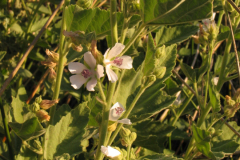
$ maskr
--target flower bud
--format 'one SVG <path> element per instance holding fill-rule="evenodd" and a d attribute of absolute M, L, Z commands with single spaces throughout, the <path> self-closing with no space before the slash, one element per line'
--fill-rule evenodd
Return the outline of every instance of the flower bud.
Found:
<path fill-rule="evenodd" d="M 231 106 L 235 105 L 236 102 L 233 100 L 232 100 L 230 96 L 226 95 L 225 97 L 225 101 L 224 104 L 226 105 L 230 105 Z"/>
<path fill-rule="evenodd" d="M 85 9 L 90 8 L 93 2 L 93 0 L 78 0 L 76 3 L 77 5 Z"/>
<path fill-rule="evenodd" d="M 54 52 L 55 51 L 49 51 L 49 49 L 46 49 L 46 53 L 51 61 L 57 63 L 58 63 L 59 59 L 59 54 Z"/>
<path fill-rule="evenodd" d="M 161 66 L 155 69 L 153 74 L 155 75 L 157 79 L 159 79 L 163 78 L 166 72 L 166 68 L 167 67 Z"/>
<path fill-rule="evenodd" d="M 225 116 L 229 118 L 234 117 L 235 114 L 239 108 L 239 103 L 237 103 L 233 106 L 229 105 L 224 106 L 224 112 Z"/>
<path fill-rule="evenodd" d="M 215 129 L 212 127 L 209 129 L 209 133 L 212 135 L 215 133 Z"/>
<path fill-rule="evenodd" d="M 57 103 L 58 103 L 59 100 L 42 100 L 41 104 L 40 102 L 40 107 L 45 110 L 49 109 L 51 107 Z"/>
<path fill-rule="evenodd" d="M 34 148 L 36 148 L 38 150 L 42 150 L 42 146 L 40 141 L 36 139 L 34 139 L 33 144 Z"/>
<path fill-rule="evenodd" d="M 48 80 L 49 82 L 54 83 L 56 80 L 57 75 L 54 69 L 52 68 L 50 68 L 50 71 L 48 76 Z"/>
<path fill-rule="evenodd" d="M 155 53 L 155 57 L 158 59 L 162 57 L 164 55 L 166 55 L 165 48 L 165 44 L 164 46 L 157 48 L 156 52 Z"/>
<path fill-rule="evenodd" d="M 42 102 L 42 96 L 40 94 L 40 96 L 35 98 L 35 102 L 39 104 Z"/>
<path fill-rule="evenodd" d="M 74 50 L 78 52 L 82 52 L 83 48 L 81 44 L 79 45 L 78 46 L 72 43 L 71 46 L 73 49 Z"/>
<path fill-rule="evenodd" d="M 151 75 L 147 77 L 143 77 L 143 81 L 141 82 L 146 82 L 142 84 L 142 87 L 148 87 L 152 85 L 156 80 L 156 76 L 155 75 Z"/>
<path fill-rule="evenodd" d="M 50 120 L 50 116 L 47 114 L 49 113 L 44 110 L 38 110 L 36 113 L 36 115 L 38 118 L 40 122 L 49 121 Z"/>
<path fill-rule="evenodd" d="M 40 106 L 39 103 L 34 102 L 34 103 L 30 105 L 29 109 L 33 112 L 35 113 L 36 112 L 39 110 L 40 110 Z"/>
<path fill-rule="evenodd" d="M 131 131 L 129 129 L 122 127 L 120 131 L 121 138 L 122 137 L 128 137 L 131 133 Z"/>
<path fill-rule="evenodd" d="M 116 130 L 117 124 L 118 123 L 115 123 L 108 125 L 108 131 L 111 131 L 112 132 Z"/>
<path fill-rule="evenodd" d="M 136 132 L 132 132 L 129 137 L 130 142 L 132 143 L 136 140 L 137 136 Z"/>

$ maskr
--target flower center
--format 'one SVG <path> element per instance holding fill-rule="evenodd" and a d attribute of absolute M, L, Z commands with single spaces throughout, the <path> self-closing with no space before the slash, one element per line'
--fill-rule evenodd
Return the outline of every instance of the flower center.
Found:
<path fill-rule="evenodd" d="M 89 70 L 85 69 L 81 72 L 81 75 L 85 78 L 89 78 L 91 76 L 91 72 Z"/>
<path fill-rule="evenodd" d="M 116 109 L 115 107 L 116 113 L 117 115 L 121 115 L 123 111 L 123 108 L 119 107 L 117 107 Z"/>
<path fill-rule="evenodd" d="M 123 59 L 122 59 L 118 57 L 114 59 L 113 62 L 115 64 L 119 66 L 121 66 L 123 61 Z"/>

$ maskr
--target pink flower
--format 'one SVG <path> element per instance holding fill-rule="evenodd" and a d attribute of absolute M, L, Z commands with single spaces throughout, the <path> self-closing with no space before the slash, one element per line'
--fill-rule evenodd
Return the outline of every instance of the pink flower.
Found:
<path fill-rule="evenodd" d="M 118 56 L 122 51 L 125 47 L 124 45 L 120 43 L 116 43 L 114 47 L 110 50 L 110 48 L 105 52 L 104 57 L 104 62 L 106 69 L 106 71 L 109 81 L 113 82 L 112 83 L 117 81 L 118 79 L 117 75 L 116 74 L 111 68 L 113 66 L 122 69 L 131 69 L 132 67 L 132 63 L 133 61 L 131 57 L 129 56 L 124 56 L 118 57 Z"/>
<path fill-rule="evenodd" d="M 97 83 L 97 79 L 99 79 L 105 75 L 103 74 L 104 70 L 102 65 L 98 65 L 96 66 L 96 61 L 91 53 L 92 52 L 86 52 L 84 55 L 84 60 L 87 64 L 89 67 L 89 68 L 84 65 L 84 64 L 77 62 L 73 62 L 69 63 L 68 68 L 71 73 L 76 75 L 74 75 L 70 77 L 71 86 L 75 89 L 79 89 L 83 84 L 87 82 L 87 90 L 90 91 L 94 91 L 94 87 L 95 87 Z M 96 71 L 95 69 L 96 68 Z"/>
<path fill-rule="evenodd" d="M 118 102 L 116 103 L 110 108 L 109 115 L 109 120 L 112 121 L 116 121 L 120 123 L 127 124 L 129 125 L 132 124 L 130 120 L 130 119 L 125 118 L 120 120 L 118 120 L 121 116 L 122 114 L 125 110 L 125 108 Z"/>

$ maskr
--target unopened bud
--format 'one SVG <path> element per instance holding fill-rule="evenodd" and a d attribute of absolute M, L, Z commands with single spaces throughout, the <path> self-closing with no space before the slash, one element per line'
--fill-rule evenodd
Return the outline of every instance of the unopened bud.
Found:
<path fill-rule="evenodd" d="M 146 87 L 148 87 L 152 85 L 156 80 L 156 76 L 155 75 L 152 75 L 148 76 L 146 81 L 144 85 Z"/>
<path fill-rule="evenodd" d="M 212 127 L 209 129 L 209 133 L 212 135 L 215 133 L 215 129 Z"/>
<path fill-rule="evenodd" d="M 55 51 L 49 51 L 49 49 L 46 49 L 46 53 L 51 61 L 52 61 L 56 63 L 58 63 L 59 59 L 59 54 L 54 52 Z"/>
<path fill-rule="evenodd" d="M 155 53 L 156 58 L 158 59 L 162 57 L 162 56 L 166 54 L 165 47 L 165 45 L 164 45 L 161 47 L 157 48 L 156 52 Z"/>
<path fill-rule="evenodd" d="M 167 67 L 161 66 L 155 69 L 153 74 L 155 75 L 157 79 L 159 79 L 163 78 L 166 72 L 166 68 Z"/>
<path fill-rule="evenodd" d="M 50 120 L 50 116 L 47 114 L 49 113 L 44 110 L 40 110 L 36 112 L 36 116 L 37 116 L 40 122 L 49 121 Z"/>
<path fill-rule="evenodd" d="M 78 52 L 82 52 L 83 48 L 81 44 L 79 45 L 78 46 L 72 43 L 71 46 L 73 49 L 74 50 Z"/>
<path fill-rule="evenodd" d="M 49 82 L 54 83 L 56 80 L 57 75 L 54 69 L 52 68 L 50 68 L 50 71 L 48 76 L 48 80 Z"/>
<path fill-rule="evenodd" d="M 225 103 L 224 101 L 225 105 L 230 105 L 231 106 L 235 105 L 236 102 L 233 100 L 232 100 L 230 96 L 226 95 L 225 98 Z"/>
<path fill-rule="evenodd" d="M 36 148 L 38 150 L 42 150 L 41 142 L 39 140 L 35 139 L 34 140 L 33 144 L 34 148 Z"/>
<path fill-rule="evenodd" d="M 35 98 L 35 102 L 39 104 L 42 102 L 42 96 L 40 94 L 40 96 Z"/>
<path fill-rule="evenodd" d="M 224 108 L 224 112 L 225 116 L 229 118 L 234 117 L 235 114 L 239 108 L 239 103 L 237 103 L 233 106 L 229 105 L 225 105 Z"/>
<path fill-rule="evenodd" d="M 40 107 L 43 109 L 47 110 L 48 109 L 57 103 L 58 103 L 59 100 L 42 100 L 41 104 L 40 102 Z"/>
<path fill-rule="evenodd" d="M 131 131 L 129 129 L 122 127 L 120 131 L 121 138 L 122 137 L 128 137 L 131 133 Z"/>
<path fill-rule="evenodd" d="M 34 102 L 34 103 L 30 105 L 29 109 L 33 112 L 35 113 L 36 112 L 39 110 L 40 110 L 40 106 L 39 103 Z"/>
<path fill-rule="evenodd" d="M 130 142 L 132 143 L 136 140 L 137 136 L 136 132 L 132 132 L 129 137 Z"/>
<path fill-rule="evenodd" d="M 118 123 L 114 123 L 108 126 L 108 131 L 111 131 L 112 132 L 116 130 L 117 124 Z"/>
<path fill-rule="evenodd" d="M 46 66 L 50 68 L 54 68 L 56 65 L 57 64 L 49 59 L 44 60 L 46 61 L 41 61 L 41 64 Z"/>

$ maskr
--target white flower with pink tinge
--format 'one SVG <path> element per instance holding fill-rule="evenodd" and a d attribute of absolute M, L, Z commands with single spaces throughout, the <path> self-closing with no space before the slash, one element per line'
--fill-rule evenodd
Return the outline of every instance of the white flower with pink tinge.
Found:
<path fill-rule="evenodd" d="M 118 120 L 121 116 L 122 114 L 125 110 L 125 108 L 118 102 L 114 104 L 111 108 L 109 112 L 109 120 L 112 121 L 116 121 L 120 123 L 127 124 L 129 125 L 132 124 L 130 120 L 130 119 L 125 118 L 120 120 Z"/>
<path fill-rule="evenodd" d="M 71 76 L 70 78 L 71 86 L 75 89 L 79 89 L 82 85 L 88 81 L 87 86 L 86 86 L 88 91 L 94 91 L 94 87 L 95 87 L 97 83 L 97 79 L 99 79 L 104 76 L 104 69 L 102 65 L 97 65 L 97 68 L 96 65 L 96 61 L 91 52 L 86 52 L 84 55 L 84 60 L 88 65 L 91 68 L 86 67 L 84 64 L 77 62 L 73 62 L 69 63 L 68 68 L 71 73 L 76 75 Z M 95 69 L 96 67 L 96 71 Z"/>
<path fill-rule="evenodd" d="M 114 158 L 119 156 L 121 154 L 118 150 L 113 148 L 109 146 L 105 147 L 106 146 L 101 146 L 101 152 L 105 155 L 110 158 Z"/>
<path fill-rule="evenodd" d="M 104 57 L 104 62 L 106 69 L 106 71 L 109 81 L 113 82 L 112 83 L 117 81 L 118 79 L 117 75 L 116 74 L 111 68 L 111 66 L 113 66 L 122 69 L 131 69 L 132 67 L 133 59 L 129 56 L 124 55 L 126 56 L 117 57 L 122 51 L 125 47 L 124 45 L 120 43 L 116 43 L 114 47 L 110 50 L 110 48 L 105 52 Z"/>
<path fill-rule="evenodd" d="M 207 31 L 210 27 L 211 25 L 215 26 L 216 25 L 214 20 L 216 15 L 215 11 L 214 13 L 213 11 L 212 17 L 209 19 L 204 19 L 202 20 L 203 26 L 204 31 Z"/>

